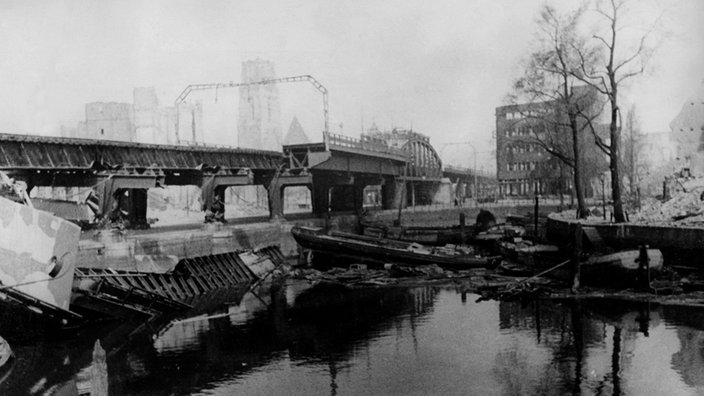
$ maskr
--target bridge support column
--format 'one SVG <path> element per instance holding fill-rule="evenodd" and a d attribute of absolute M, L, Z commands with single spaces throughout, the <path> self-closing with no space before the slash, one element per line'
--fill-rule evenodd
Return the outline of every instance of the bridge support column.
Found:
<path fill-rule="evenodd" d="M 404 181 L 394 180 L 391 182 L 387 182 L 382 185 L 381 193 L 382 195 L 382 205 L 383 209 L 398 209 L 400 204 L 403 209 L 407 206 L 405 197 L 408 192 L 405 192 Z"/>
<path fill-rule="evenodd" d="M 362 214 L 364 203 L 364 189 L 369 184 L 359 182 L 354 184 L 354 198 L 353 203 L 354 207 L 353 209 L 358 215 Z"/>
<path fill-rule="evenodd" d="M 361 178 L 350 175 L 338 177 L 332 180 L 329 196 L 330 201 L 329 203 L 331 211 L 356 211 L 361 212 L 363 201 L 363 190 L 366 182 Z"/>
<path fill-rule="evenodd" d="M 314 176 L 311 190 L 312 194 L 311 200 L 312 202 L 312 213 L 319 215 L 323 215 L 329 212 L 330 206 L 330 190 L 332 186 L 329 180 L 326 178 L 318 176 Z"/>
<path fill-rule="evenodd" d="M 251 185 L 253 180 L 253 176 L 251 172 L 244 170 L 237 174 L 206 174 L 201 177 L 201 210 L 205 212 L 210 212 L 212 217 L 206 216 L 206 222 L 211 218 L 217 220 L 224 221 L 225 213 L 225 189 L 230 186 Z"/>
<path fill-rule="evenodd" d="M 314 183 L 311 174 L 304 174 L 296 175 L 285 174 L 274 176 L 269 182 L 265 184 L 268 193 L 269 215 L 270 221 L 284 217 L 284 188 L 291 186 L 310 186 Z"/>
<path fill-rule="evenodd" d="M 148 227 L 146 216 L 147 214 L 147 192 L 149 188 L 155 188 L 158 184 L 158 177 L 155 175 L 120 175 L 114 174 L 104 178 L 101 184 L 97 187 L 99 199 L 98 207 L 100 215 L 112 222 L 125 221 L 129 222 L 130 228 L 143 228 Z"/>
<path fill-rule="evenodd" d="M 356 186 L 354 185 L 337 184 L 332 187 L 330 194 L 330 207 L 332 211 L 350 211 L 355 209 L 356 203 L 355 204 L 356 196 Z"/>
<path fill-rule="evenodd" d="M 284 185 L 275 177 L 267 187 L 267 194 L 269 210 L 269 220 L 275 220 L 280 219 L 284 217 L 284 204 L 283 200 L 284 190 Z"/>

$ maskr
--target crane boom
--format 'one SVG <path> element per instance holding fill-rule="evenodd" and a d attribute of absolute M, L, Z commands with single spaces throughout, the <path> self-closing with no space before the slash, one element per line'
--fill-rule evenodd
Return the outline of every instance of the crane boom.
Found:
<path fill-rule="evenodd" d="M 293 76 L 269 79 L 251 82 L 239 83 L 230 82 L 228 83 L 217 83 L 191 84 L 185 87 L 184 89 L 176 99 L 174 103 L 178 113 L 179 104 L 183 103 L 191 92 L 195 91 L 225 88 L 233 88 L 247 86 L 261 85 L 308 81 L 322 94 L 323 98 L 324 135 L 328 133 L 329 127 L 329 118 L 328 91 L 320 82 L 310 75 Z M 177 139 L 179 123 L 177 119 L 176 128 Z"/>

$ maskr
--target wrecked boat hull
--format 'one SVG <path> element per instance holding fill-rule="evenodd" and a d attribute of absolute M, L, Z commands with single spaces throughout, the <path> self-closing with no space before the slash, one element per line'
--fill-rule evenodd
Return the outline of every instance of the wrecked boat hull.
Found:
<path fill-rule="evenodd" d="M 0 197 L 0 283 L 0 294 L 9 298 L 36 312 L 47 313 L 61 317 L 75 319 L 76 315 L 69 311 L 76 259 L 76 253 L 81 231 L 77 225 L 46 212 Z"/>
<path fill-rule="evenodd" d="M 609 254 L 593 255 L 580 263 L 580 282 L 586 285 L 622 288 L 635 287 L 640 286 L 639 277 L 646 275 L 639 268 L 641 251 L 637 250 L 628 250 Z M 507 265 L 501 269 L 506 273 L 521 276 L 532 276 L 556 266 L 561 263 L 565 264 L 545 274 L 546 277 L 572 283 L 573 277 L 572 267 L 569 263 L 570 258 L 554 249 L 545 250 L 525 248 L 516 250 L 514 258 L 517 265 Z M 663 253 L 657 249 L 646 249 L 648 261 L 648 279 L 652 279 L 662 270 L 664 263 Z"/>
<path fill-rule="evenodd" d="M 382 264 L 395 262 L 410 265 L 429 265 L 436 264 L 447 269 L 463 269 L 492 267 L 498 264 L 497 259 L 463 255 L 448 255 L 434 254 L 428 251 L 419 251 L 409 250 L 412 244 L 403 242 L 344 233 L 334 232 L 330 235 L 325 234 L 321 229 L 304 227 L 293 227 L 291 231 L 294 238 L 301 247 L 320 253 L 347 257 L 359 261 Z"/>
<path fill-rule="evenodd" d="M 642 245 L 646 245 L 660 249 L 704 250 L 704 227 L 698 227 L 653 225 L 630 223 L 583 223 L 581 227 L 595 230 L 594 236 L 607 246 L 624 249 L 629 248 L 636 248 Z M 549 240 L 561 245 L 571 243 L 577 222 L 564 219 L 550 215 L 547 224 L 547 236 Z"/>
<path fill-rule="evenodd" d="M 619 250 L 634 249 L 644 246 L 660 249 L 663 253 L 666 264 L 670 266 L 681 266 L 700 269 L 704 267 L 704 227 L 693 227 L 630 223 L 583 223 L 582 228 L 589 235 L 584 237 L 586 243 L 594 245 L 602 245 Z M 547 226 L 547 237 L 551 242 L 561 246 L 566 246 L 572 242 L 577 221 L 563 218 L 554 214 L 548 217 Z"/>
<path fill-rule="evenodd" d="M 185 258 L 181 259 L 168 271 L 144 271 L 89 268 L 78 268 L 74 291 L 73 307 L 87 316 L 102 316 L 125 317 L 143 316 L 150 317 L 161 314 L 189 309 L 196 298 L 218 290 L 243 285 L 249 285 L 262 279 L 271 271 L 286 263 L 278 247 L 270 246 L 254 251 L 248 250 Z"/>

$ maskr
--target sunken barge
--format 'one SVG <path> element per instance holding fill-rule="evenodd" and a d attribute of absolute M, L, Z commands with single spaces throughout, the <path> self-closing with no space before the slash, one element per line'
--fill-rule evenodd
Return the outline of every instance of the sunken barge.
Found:
<path fill-rule="evenodd" d="M 5 177 L 4 189 L 13 192 L 0 197 L 0 297 L 5 301 L 28 309 L 45 317 L 58 320 L 62 326 L 73 326 L 96 320 L 122 318 L 151 318 L 162 314 L 186 310 L 198 297 L 219 289 L 234 287 L 250 288 L 259 284 L 286 261 L 278 246 L 266 245 L 253 249 L 238 249 L 238 236 L 233 229 L 219 224 L 207 226 L 198 230 L 129 234 L 120 230 L 98 231 L 84 234 L 78 225 L 34 207 L 23 189 Z"/>

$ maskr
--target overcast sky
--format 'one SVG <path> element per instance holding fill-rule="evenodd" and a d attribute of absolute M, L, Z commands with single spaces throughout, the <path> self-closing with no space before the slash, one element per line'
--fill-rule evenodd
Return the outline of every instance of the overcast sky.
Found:
<path fill-rule="evenodd" d="M 170 104 L 187 83 L 240 81 L 241 61 L 257 58 L 275 61 L 277 76 L 311 74 L 329 89 L 332 130 L 354 136 L 374 121 L 380 128 L 409 127 L 429 135 L 436 149 L 453 158 L 476 150 L 466 144 L 446 145 L 470 141 L 480 153 L 491 149 L 491 134 L 494 129 L 494 108 L 501 105 L 531 45 L 537 13 L 543 0 L 486 0 L 440 1 L 413 0 L 299 1 L 0 1 L 0 132 L 56 135 L 61 125 L 74 125 L 83 118 L 83 104 L 95 101 L 132 102 L 132 88 L 139 86 L 155 86 L 162 104 Z M 704 0 L 662 0 L 669 39 L 657 52 L 645 77 L 635 82 L 626 97 L 636 101 L 644 131 L 668 131 L 668 124 L 704 79 Z M 309 85 L 280 86 L 284 134 L 293 116 L 298 116 L 309 137 L 320 141 L 322 110 L 320 95 Z M 237 91 L 194 95 L 204 103 L 210 139 L 236 145 Z M 230 143 L 220 136 L 232 136 Z"/>

